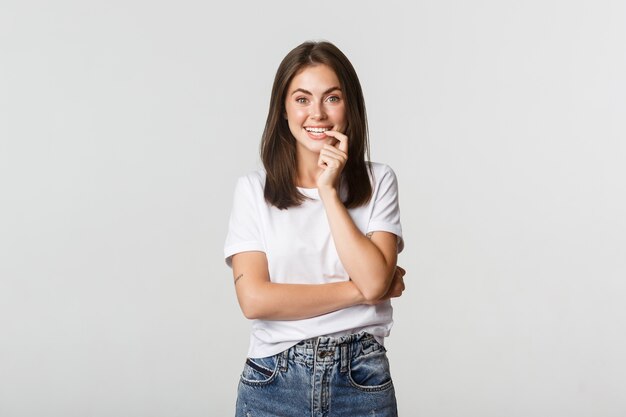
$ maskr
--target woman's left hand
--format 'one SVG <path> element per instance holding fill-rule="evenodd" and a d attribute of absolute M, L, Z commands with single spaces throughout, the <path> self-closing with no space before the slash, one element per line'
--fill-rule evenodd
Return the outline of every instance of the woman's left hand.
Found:
<path fill-rule="evenodd" d="M 335 143 L 332 145 L 326 143 L 320 153 L 318 164 L 324 170 L 317 179 L 316 184 L 319 189 L 337 189 L 339 184 L 341 173 L 348 159 L 348 137 L 341 132 L 330 130 L 325 132 L 325 134 L 335 139 Z"/>

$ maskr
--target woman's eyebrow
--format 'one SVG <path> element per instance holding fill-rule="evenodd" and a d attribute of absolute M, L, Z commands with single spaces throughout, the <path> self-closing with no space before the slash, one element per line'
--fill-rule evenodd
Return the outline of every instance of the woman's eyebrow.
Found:
<path fill-rule="evenodd" d="M 293 91 L 292 91 L 291 95 L 296 94 L 294 93 L 300 92 L 309 95 L 313 95 L 310 91 L 300 88 L 298 88 Z M 324 95 L 336 90 L 342 91 L 341 90 L 341 88 L 334 86 L 324 91 L 322 95 Z"/>

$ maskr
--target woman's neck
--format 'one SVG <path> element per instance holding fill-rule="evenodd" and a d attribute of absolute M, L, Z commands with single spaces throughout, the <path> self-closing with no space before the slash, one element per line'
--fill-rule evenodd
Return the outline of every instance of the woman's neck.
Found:
<path fill-rule="evenodd" d="M 319 154 L 310 153 L 304 154 L 301 153 L 297 155 L 297 171 L 296 186 L 303 188 L 317 188 L 316 180 L 323 170 L 323 169 L 318 166 Z"/>

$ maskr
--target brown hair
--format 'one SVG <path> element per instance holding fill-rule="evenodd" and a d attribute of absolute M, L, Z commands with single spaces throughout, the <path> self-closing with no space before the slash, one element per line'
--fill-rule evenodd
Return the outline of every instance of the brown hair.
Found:
<path fill-rule="evenodd" d="M 267 175 L 264 192 L 264 196 L 267 202 L 282 210 L 294 206 L 300 205 L 307 197 L 298 191 L 295 182 L 297 173 L 296 142 L 283 115 L 286 111 L 285 106 L 286 91 L 293 77 L 303 68 L 320 64 L 328 65 L 336 74 L 345 98 L 347 127 L 344 133 L 349 137 L 348 159 L 341 175 L 341 181 L 347 188 L 347 195 L 344 205 L 348 208 L 354 208 L 366 203 L 371 199 L 372 189 L 367 167 L 372 168 L 366 163 L 370 158 L 366 112 L 362 89 L 355 70 L 345 55 L 333 43 L 324 42 L 304 42 L 288 53 L 279 66 L 274 80 L 267 119 L 261 142 L 261 158 Z"/>

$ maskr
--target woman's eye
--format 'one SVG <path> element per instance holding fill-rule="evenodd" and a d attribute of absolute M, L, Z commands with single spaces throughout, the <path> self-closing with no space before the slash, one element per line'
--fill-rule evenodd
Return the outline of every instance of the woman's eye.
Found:
<path fill-rule="evenodd" d="M 329 96 L 327 100 L 331 102 L 337 102 L 341 99 L 339 97 L 335 96 Z"/>
<path fill-rule="evenodd" d="M 307 98 L 303 97 L 300 97 L 296 99 L 296 102 L 299 103 L 304 104 L 308 102 Z"/>

